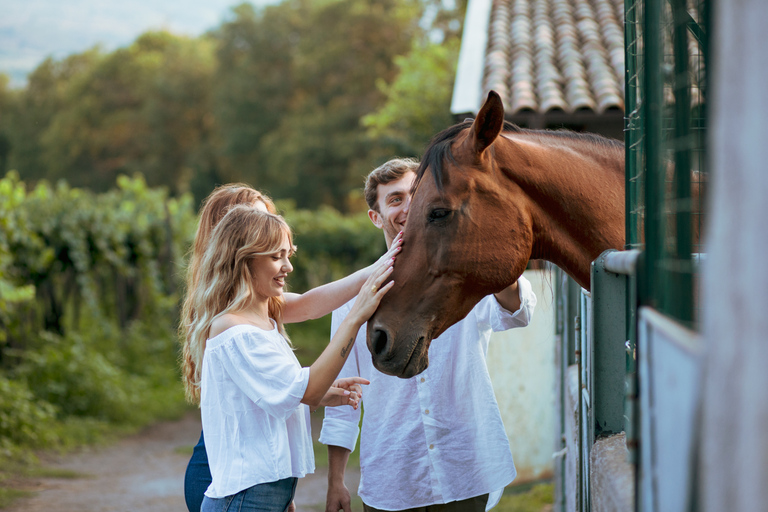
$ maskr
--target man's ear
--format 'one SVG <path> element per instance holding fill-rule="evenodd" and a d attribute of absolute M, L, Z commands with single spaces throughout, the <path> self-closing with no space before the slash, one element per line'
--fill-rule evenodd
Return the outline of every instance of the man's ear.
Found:
<path fill-rule="evenodd" d="M 380 213 L 374 210 L 370 209 L 368 211 L 368 215 L 371 221 L 377 228 L 382 229 L 383 225 L 383 222 Z"/>

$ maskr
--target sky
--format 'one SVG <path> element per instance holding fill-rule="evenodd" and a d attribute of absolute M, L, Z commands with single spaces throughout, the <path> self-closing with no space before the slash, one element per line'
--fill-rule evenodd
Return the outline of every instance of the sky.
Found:
<path fill-rule="evenodd" d="M 19 87 L 25 84 L 27 74 L 49 56 L 59 59 L 73 53 L 78 53 L 99 44 L 107 51 L 130 44 L 139 34 L 151 29 L 165 29 L 175 33 L 195 36 L 217 26 L 230 15 L 230 7 L 239 4 L 242 0 L 0 0 L 0 72 L 11 76 L 11 86 Z M 259 6 L 277 2 L 280 0 L 250 0 L 252 4 Z"/>

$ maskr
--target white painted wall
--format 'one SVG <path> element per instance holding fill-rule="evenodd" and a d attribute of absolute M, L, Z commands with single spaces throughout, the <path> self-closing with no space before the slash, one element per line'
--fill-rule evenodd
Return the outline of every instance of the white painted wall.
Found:
<path fill-rule="evenodd" d="M 551 477 L 553 472 L 555 393 L 555 329 L 554 276 L 547 270 L 526 270 L 524 275 L 531 283 L 538 300 L 533 319 L 529 326 L 494 334 L 489 348 L 488 366 L 518 473 L 516 483 Z"/>
<path fill-rule="evenodd" d="M 699 506 L 702 511 L 768 511 L 768 301 L 768 226 L 768 143 L 768 53 L 766 49 L 766 21 L 768 17 L 768 3 L 764 0 L 730 0 L 714 2 L 712 47 L 713 67 L 710 95 L 709 147 L 711 167 L 708 224 L 705 234 L 707 258 L 703 268 L 703 333 L 707 348 L 703 390 L 700 459 Z"/>

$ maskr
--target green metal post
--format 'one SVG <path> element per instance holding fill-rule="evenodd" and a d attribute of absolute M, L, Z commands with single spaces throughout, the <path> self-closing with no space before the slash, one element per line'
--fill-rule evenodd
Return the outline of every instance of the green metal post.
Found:
<path fill-rule="evenodd" d="M 643 15 L 644 53 L 643 114 L 645 130 L 645 188 L 644 192 L 645 212 L 644 232 L 646 249 L 644 254 L 647 271 L 644 289 L 652 306 L 657 307 L 657 278 L 660 274 L 654 271 L 663 254 L 663 224 L 661 216 L 661 198 L 663 198 L 664 171 L 661 148 L 662 143 L 663 85 L 662 79 L 661 28 L 661 0 L 646 0 Z"/>
<path fill-rule="evenodd" d="M 599 256 L 592 264 L 591 290 L 592 298 L 592 370 L 594 386 L 591 392 L 591 405 L 594 416 L 595 437 L 619 433 L 625 430 L 624 421 L 624 406 L 626 371 L 626 337 L 627 331 L 625 310 L 628 276 L 607 271 L 605 267 L 605 255 L 617 251 L 609 250 Z"/>
<path fill-rule="evenodd" d="M 625 130 L 624 134 L 625 142 L 625 249 L 631 248 L 633 243 L 637 242 L 635 219 L 631 212 L 636 204 L 633 196 L 635 191 L 634 180 L 636 170 L 633 164 L 634 155 L 632 149 L 637 138 L 635 131 L 636 107 L 637 109 L 635 76 L 637 69 L 635 57 L 638 48 L 636 39 L 637 35 L 635 26 L 636 14 L 634 0 L 624 0 L 625 15 L 624 27 L 625 39 Z"/>
<path fill-rule="evenodd" d="M 688 30 L 690 16 L 686 9 L 685 1 L 677 0 L 673 2 L 674 38 L 674 59 L 675 65 L 674 86 L 675 108 L 675 171 L 674 180 L 676 245 L 675 257 L 677 264 L 671 280 L 669 290 L 671 297 L 669 306 L 672 316 L 692 327 L 693 317 L 693 270 L 691 256 L 693 251 L 692 242 L 691 159 L 692 140 L 690 127 L 691 109 L 689 65 Z"/>

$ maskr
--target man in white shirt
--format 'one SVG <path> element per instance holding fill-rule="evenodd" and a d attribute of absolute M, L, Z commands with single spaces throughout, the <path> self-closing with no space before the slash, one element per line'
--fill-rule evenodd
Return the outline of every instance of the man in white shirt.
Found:
<path fill-rule="evenodd" d="M 383 374 L 375 369 L 367 347 L 365 325 L 361 328 L 340 377 L 358 375 L 372 381 L 363 391 L 364 410 L 360 454 L 361 480 L 358 492 L 364 503 L 364 511 L 482 512 L 496 504 L 503 490 L 517 475 L 486 364 L 487 351 L 491 332 L 528 325 L 537 300 L 528 281 L 522 276 L 516 283 L 498 293 L 482 299 L 465 318 L 432 341 L 429 350 L 429 368 L 408 380 Z M 411 187 L 419 163 L 408 159 L 394 159 L 372 171 L 367 178 L 365 193 L 371 221 L 382 230 L 388 247 L 405 226 L 410 200 Z M 349 407 L 326 408 L 320 441 L 329 447 L 329 482 L 326 512 L 350 511 L 350 494 L 344 483 L 344 473 L 350 452 L 354 449 L 359 432 L 360 411 Z M 333 312 L 332 336 L 350 309 L 350 303 Z"/>

